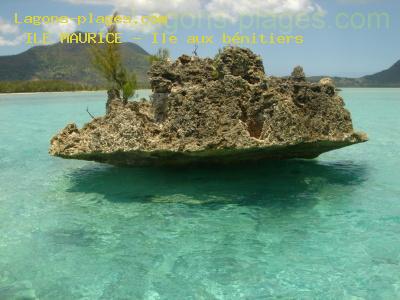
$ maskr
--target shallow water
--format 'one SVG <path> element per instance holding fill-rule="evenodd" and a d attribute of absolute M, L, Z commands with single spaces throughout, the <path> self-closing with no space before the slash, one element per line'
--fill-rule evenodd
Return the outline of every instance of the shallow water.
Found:
<path fill-rule="evenodd" d="M 356 128 L 368 132 L 371 140 L 367 143 L 328 153 L 313 161 L 300 160 L 237 166 L 180 169 L 152 168 L 120 168 L 80 161 L 71 161 L 50 157 L 47 153 L 50 138 L 68 123 L 75 120 L 80 125 L 91 119 L 85 109 L 96 115 L 104 114 L 104 97 L 103 92 L 17 95 L 0 95 L 0 299 L 230 299 L 400 299 L 400 174 L 399 154 L 400 142 L 400 89 L 345 89 L 342 93 L 352 114 Z M 147 97 L 147 90 L 140 94 Z"/>

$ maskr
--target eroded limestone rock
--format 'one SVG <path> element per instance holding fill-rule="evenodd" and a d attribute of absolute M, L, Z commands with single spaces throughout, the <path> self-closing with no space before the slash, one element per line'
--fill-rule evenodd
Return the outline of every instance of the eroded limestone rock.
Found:
<path fill-rule="evenodd" d="M 335 86 L 329 82 L 312 83 L 306 82 L 303 70 L 297 67 L 290 78 L 266 77 L 261 58 L 247 49 L 227 47 L 213 59 L 194 57 L 183 55 L 174 62 L 160 62 L 153 65 L 149 73 L 153 94 L 151 101 L 131 102 L 125 105 L 119 100 L 110 100 L 108 113 L 103 117 L 95 119 L 79 130 L 75 124 L 69 125 L 51 140 L 50 154 L 60 157 L 91 160 L 113 164 L 132 165 L 172 165 L 196 162 L 210 162 L 215 163 L 245 160 L 301 158 L 314 158 L 327 151 L 367 141 L 366 135 L 354 132 L 350 114 L 344 107 L 343 99 L 335 92 Z"/>

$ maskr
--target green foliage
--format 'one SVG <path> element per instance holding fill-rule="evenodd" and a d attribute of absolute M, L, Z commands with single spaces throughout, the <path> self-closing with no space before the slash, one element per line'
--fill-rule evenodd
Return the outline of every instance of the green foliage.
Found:
<path fill-rule="evenodd" d="M 217 67 L 213 65 L 212 68 L 213 66 L 213 70 L 211 75 L 214 80 L 216 80 L 220 78 L 220 73 L 217 68 Z"/>
<path fill-rule="evenodd" d="M 135 92 L 137 89 L 137 82 L 136 75 L 132 73 L 131 75 L 130 73 L 130 78 L 126 81 L 122 88 L 122 90 L 123 98 L 127 100 L 128 99 L 134 96 Z"/>
<path fill-rule="evenodd" d="M 82 91 L 97 90 L 102 88 L 99 86 L 94 86 L 90 85 L 80 84 L 58 80 L 38 80 L 36 81 L 0 81 L 0 93 L 17 93 L 40 92 L 54 92 L 77 91 Z"/>
<path fill-rule="evenodd" d="M 170 52 L 168 49 L 164 48 L 159 48 L 156 54 L 149 57 L 149 61 L 151 65 L 152 64 L 156 62 L 166 62 L 170 57 Z"/>
<path fill-rule="evenodd" d="M 129 72 L 123 65 L 121 55 L 121 45 L 116 42 L 112 43 L 107 43 L 104 45 L 93 45 L 91 49 L 92 59 L 92 64 L 107 81 L 110 89 L 115 89 L 121 92 L 124 102 L 126 102 L 134 95 L 137 88 L 137 84 L 136 75 Z M 108 27 L 108 33 L 114 34 L 117 33 L 117 28 L 116 24 L 113 24 Z M 114 18 L 119 14 L 114 13 Z"/>
<path fill-rule="evenodd" d="M 212 65 L 213 70 L 211 75 L 214 80 L 216 80 L 220 78 L 221 76 L 221 67 L 223 64 L 221 57 L 223 53 L 223 49 L 219 48 L 217 53 L 214 58 L 214 61 Z"/>
<path fill-rule="evenodd" d="M 291 74 L 291 78 L 294 80 L 299 81 L 306 81 L 306 76 L 302 67 L 300 66 L 296 66 L 293 70 Z"/>

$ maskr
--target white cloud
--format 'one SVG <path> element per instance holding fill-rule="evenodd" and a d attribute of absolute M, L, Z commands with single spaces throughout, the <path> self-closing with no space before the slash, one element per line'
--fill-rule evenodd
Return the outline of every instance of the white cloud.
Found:
<path fill-rule="evenodd" d="M 0 46 L 14 46 L 18 45 L 22 43 L 25 37 L 25 35 L 20 33 L 18 26 L 14 24 L 11 24 L 5 21 L 1 18 L 0 19 Z"/>
<path fill-rule="evenodd" d="M 240 15 L 272 14 L 285 13 L 290 13 L 311 12 L 316 10 L 320 10 L 319 6 L 312 0 L 221 0 L 133 0 L 62 0 L 81 5 L 84 4 L 110 5 L 116 10 L 121 13 L 135 15 L 152 14 L 157 13 L 163 15 L 172 15 L 189 13 L 192 14 L 197 14 L 201 13 L 218 17 L 228 18 L 233 21 L 237 20 Z"/>
<path fill-rule="evenodd" d="M 145 14 L 151 14 L 156 13 L 163 14 L 167 14 L 174 13 L 172 14 L 194 12 L 199 11 L 202 7 L 202 2 L 206 1 L 204 0 L 138 0 L 63 0 L 75 4 L 90 4 L 105 5 L 112 6 L 120 12 L 126 14 L 138 15 Z"/>
<path fill-rule="evenodd" d="M 228 0 L 210 0 L 205 7 L 206 11 L 211 15 L 215 17 L 220 17 L 229 19 L 233 21 L 237 20 L 241 16 L 245 15 L 245 16 L 269 14 L 296 13 L 307 12 L 311 12 L 320 8 L 310 0 L 239 0 L 234 1 Z"/>
<path fill-rule="evenodd" d="M 157 24 L 142 24 L 142 16 L 134 16 L 131 23 L 121 23 L 117 25 L 118 29 L 123 31 L 125 30 L 132 31 L 140 33 L 149 33 L 154 31 L 161 27 L 161 25 Z M 154 16 L 161 16 L 158 14 L 151 14 Z"/>
<path fill-rule="evenodd" d="M 62 33 L 71 33 L 76 31 L 77 27 L 77 26 L 76 22 L 70 19 L 65 23 L 56 23 L 42 24 L 44 31 L 49 33 L 51 36 L 55 36 L 57 37 Z"/>
<path fill-rule="evenodd" d="M 43 30 L 43 31 L 48 33 L 49 35 L 48 41 L 51 42 L 55 42 L 59 41 L 61 33 L 72 33 L 76 31 L 77 30 L 77 26 L 76 22 L 70 19 L 65 23 L 58 23 L 60 22 L 54 23 L 42 24 Z"/>
<path fill-rule="evenodd" d="M 5 21 L 0 17 L 0 34 L 15 34 L 19 32 L 18 27 L 17 25 L 12 24 L 8 23 Z"/>
<path fill-rule="evenodd" d="M 25 39 L 26 38 L 24 34 L 23 34 L 16 36 L 17 37 L 11 39 L 0 36 L 0 46 L 13 46 L 20 45 Z"/>

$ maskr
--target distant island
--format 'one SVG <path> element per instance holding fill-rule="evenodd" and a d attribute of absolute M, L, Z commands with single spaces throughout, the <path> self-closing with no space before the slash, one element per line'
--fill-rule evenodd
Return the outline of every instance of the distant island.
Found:
<path fill-rule="evenodd" d="M 374 74 L 365 76 L 358 78 L 335 77 L 331 77 L 335 82 L 338 87 L 400 87 L 400 60 L 388 69 Z M 307 79 L 312 82 L 317 82 L 321 79 L 328 76 L 314 76 Z"/>
<path fill-rule="evenodd" d="M 63 91 L 102 90 L 107 89 L 106 82 L 94 69 L 91 63 L 89 50 L 91 46 L 87 44 L 67 44 L 57 43 L 52 45 L 42 46 L 36 46 L 20 54 L 7 56 L 0 56 L 0 93 L 42 92 Z M 390 68 L 381 72 L 359 78 L 332 77 L 337 87 L 400 87 L 400 60 Z M 149 59 L 150 54 L 137 44 L 129 43 L 121 43 L 121 53 L 124 64 L 128 70 L 135 72 L 139 88 L 149 88 L 150 84 L 147 75 L 150 65 Z M 307 77 L 310 82 L 316 82 L 330 75 Z"/>

